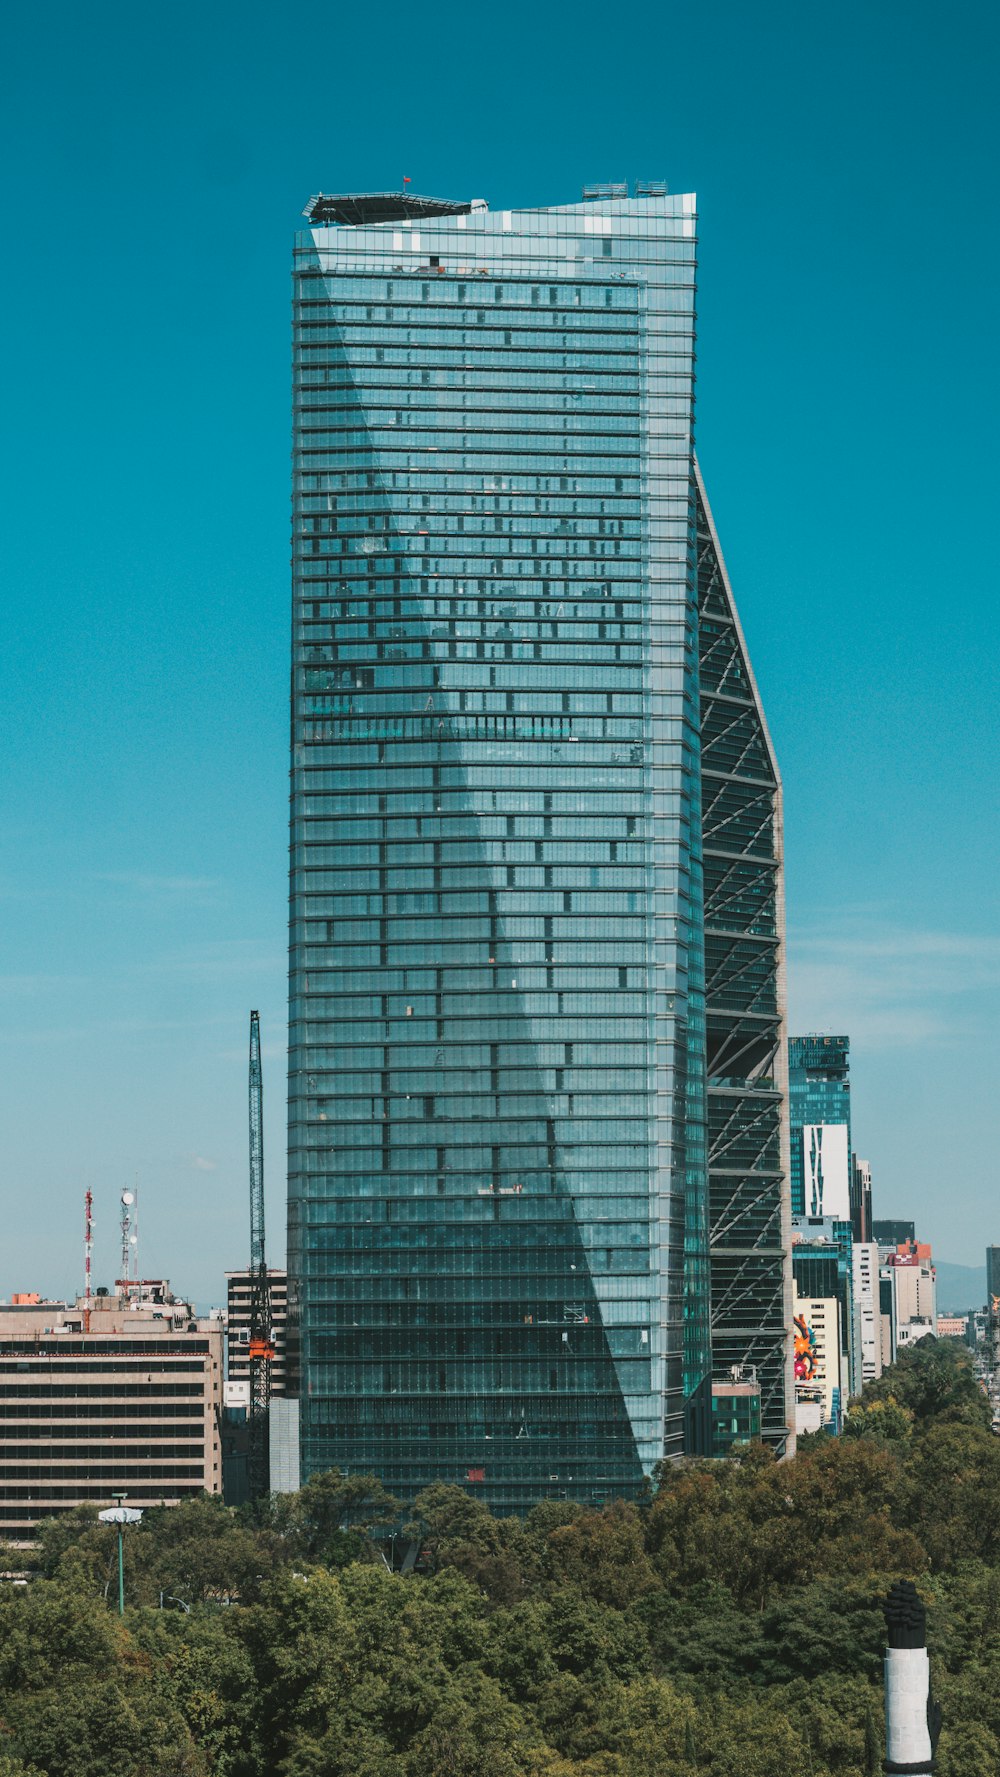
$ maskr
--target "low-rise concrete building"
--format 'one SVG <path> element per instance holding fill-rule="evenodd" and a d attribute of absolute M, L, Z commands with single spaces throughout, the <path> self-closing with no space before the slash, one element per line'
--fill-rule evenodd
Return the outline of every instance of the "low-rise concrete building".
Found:
<path fill-rule="evenodd" d="M 166 1281 L 136 1285 L 120 1295 L 103 1295 L 70 1303 L 29 1300 L 0 1306 L 0 1538 L 16 1544 L 31 1541 L 43 1520 L 82 1503 L 107 1506 L 115 1493 L 126 1493 L 130 1505 L 174 1504 L 187 1495 L 221 1492 L 220 1424 L 223 1398 L 223 1330 L 221 1317 L 199 1318 L 190 1305 L 174 1298 Z"/>

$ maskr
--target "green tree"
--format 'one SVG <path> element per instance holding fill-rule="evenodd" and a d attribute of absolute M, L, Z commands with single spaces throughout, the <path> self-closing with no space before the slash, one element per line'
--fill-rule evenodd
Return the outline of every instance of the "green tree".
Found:
<path fill-rule="evenodd" d="M 969 1349 L 954 1341 L 938 1340 L 932 1334 L 904 1350 L 879 1378 L 865 1385 L 861 1399 L 863 1405 L 890 1399 L 911 1410 L 918 1422 L 940 1418 L 945 1414 L 985 1426 L 989 1424 L 991 1410 L 977 1382 Z"/>
<path fill-rule="evenodd" d="M 370 1558 L 370 1534 L 375 1528 L 392 1523 L 400 1514 L 400 1505 L 375 1476 L 369 1474 L 347 1475 L 334 1468 L 311 1477 L 291 1501 L 291 1536 L 296 1552 L 306 1559 L 337 1567 L 352 1559 Z"/>
<path fill-rule="evenodd" d="M 942 1728 L 936 1764 L 938 1777 L 995 1777 L 1000 1767 L 1000 1738 L 980 1722 L 966 1721 Z"/>
<path fill-rule="evenodd" d="M 913 1409 L 901 1405 L 892 1394 L 879 1398 L 852 1401 L 844 1426 L 844 1435 L 849 1438 L 863 1437 L 878 1444 L 904 1444 L 911 1438 L 915 1417 Z"/>
<path fill-rule="evenodd" d="M 484 1503 L 458 1486 L 440 1483 L 423 1490 L 415 1500 L 413 1517 L 406 1527 L 406 1534 L 419 1542 L 432 1572 L 448 1566 L 463 1574 L 496 1603 L 509 1604 L 523 1596 L 540 1571 L 545 1539 L 535 1526 L 527 1526 L 516 1518 L 496 1518 Z"/>
<path fill-rule="evenodd" d="M 613 1501 L 600 1512 L 582 1512 L 569 1523 L 553 1529 L 547 1539 L 547 1570 L 557 1585 L 570 1585 L 602 1602 L 624 1608 L 642 1594 L 658 1587 L 658 1579 L 646 1550 L 644 1523 L 636 1506 L 630 1502 Z"/>
<path fill-rule="evenodd" d="M 200 1495 L 173 1506 L 147 1508 L 140 1523 L 126 1531 L 124 1545 L 127 1602 L 131 1604 L 157 1604 L 162 1593 L 190 1605 L 204 1599 L 251 1601 L 274 1564 L 272 1553 L 240 1523 L 218 1496 Z M 73 1513 L 46 1526 L 39 1543 L 43 1573 L 105 1598 L 115 1592 L 117 1571 L 117 1535 L 114 1527 L 97 1522 L 92 1514 Z"/>
<path fill-rule="evenodd" d="M 925 1425 L 916 1439 L 907 1467 L 903 1510 L 928 1552 L 933 1565 L 941 1570 L 967 1559 L 979 1559 L 994 1564 L 1000 1561 L 1000 1440 L 980 1424 L 943 1419 Z"/>

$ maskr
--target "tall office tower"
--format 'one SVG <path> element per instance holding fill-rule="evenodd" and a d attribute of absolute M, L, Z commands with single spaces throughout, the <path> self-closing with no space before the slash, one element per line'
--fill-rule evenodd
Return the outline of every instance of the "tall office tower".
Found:
<path fill-rule="evenodd" d="M 519 212 L 391 194 L 311 199 L 295 255 L 295 500 L 289 1147 L 289 1283 L 300 1371 L 302 1474 L 333 1465 L 375 1471 L 404 1498 L 435 1479 L 471 1485 L 498 1510 L 521 1510 L 546 1493 L 592 1500 L 638 1493 L 656 1462 L 711 1439 L 711 1302 L 720 1361 L 753 1363 L 761 1379 L 763 1432 L 778 1445 L 787 1437 L 790 1276 L 783 1233 L 780 791 L 692 450 L 695 202 L 652 186 L 593 188 L 581 204 Z"/>
<path fill-rule="evenodd" d="M 869 1244 L 872 1240 L 872 1180 L 870 1163 L 853 1155 L 852 1162 L 850 1206 L 852 1230 L 855 1241 Z"/>
<path fill-rule="evenodd" d="M 832 1216 L 840 1220 L 850 1220 L 851 1186 L 851 1161 L 849 1037 L 812 1034 L 788 1040 L 788 1067 L 791 1138 L 791 1193 L 792 1213 L 811 1217 Z"/>
<path fill-rule="evenodd" d="M 1000 1246 L 987 1246 L 986 1250 L 987 1308 L 991 1309 L 994 1298 L 1000 1303 Z"/>

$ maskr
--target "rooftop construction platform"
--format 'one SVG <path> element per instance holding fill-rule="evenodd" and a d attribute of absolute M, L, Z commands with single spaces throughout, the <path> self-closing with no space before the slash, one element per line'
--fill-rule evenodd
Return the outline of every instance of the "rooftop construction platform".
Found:
<path fill-rule="evenodd" d="M 401 191 L 337 195 L 317 194 L 310 198 L 302 213 L 313 225 L 336 224 L 354 226 L 413 221 L 470 213 L 474 209 L 481 210 L 488 206 L 481 200 L 454 201 L 411 195 Z"/>

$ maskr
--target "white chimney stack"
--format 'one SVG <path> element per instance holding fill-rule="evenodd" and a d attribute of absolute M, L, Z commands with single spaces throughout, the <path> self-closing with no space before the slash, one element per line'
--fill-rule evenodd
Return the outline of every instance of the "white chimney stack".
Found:
<path fill-rule="evenodd" d="M 897 1581 L 890 1590 L 885 1605 L 888 1640 L 884 1664 L 885 1686 L 886 1748 L 884 1771 L 892 1777 L 924 1777 L 934 1772 L 934 1755 L 940 1724 L 940 1707 L 931 1701 L 929 1663 L 926 1642 L 926 1612 L 912 1581 Z"/>

